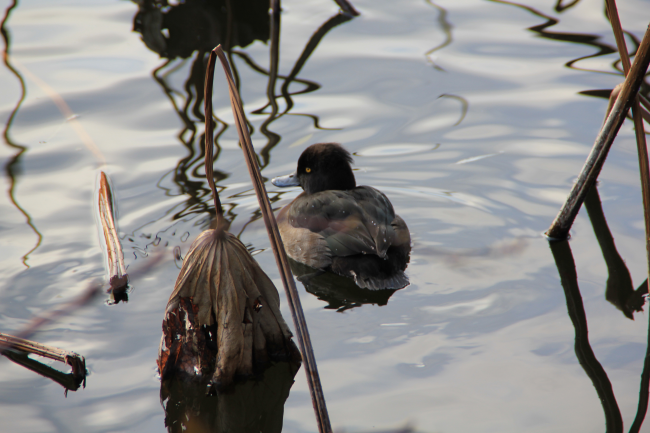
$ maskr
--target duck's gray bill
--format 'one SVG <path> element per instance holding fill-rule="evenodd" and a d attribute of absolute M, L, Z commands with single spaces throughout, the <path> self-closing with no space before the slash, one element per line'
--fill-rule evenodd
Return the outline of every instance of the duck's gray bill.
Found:
<path fill-rule="evenodd" d="M 299 180 L 296 172 L 288 175 L 277 177 L 272 179 L 272 183 L 274 186 L 281 187 L 300 186 Z"/>

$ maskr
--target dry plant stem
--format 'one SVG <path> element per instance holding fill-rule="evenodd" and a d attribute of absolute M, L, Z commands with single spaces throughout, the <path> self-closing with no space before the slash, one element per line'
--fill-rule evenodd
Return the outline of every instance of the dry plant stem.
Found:
<path fill-rule="evenodd" d="M 648 153 L 645 135 L 643 120 L 638 100 L 635 103 L 636 107 L 633 106 L 633 118 L 635 126 L 635 131 L 640 171 L 645 222 L 646 254 L 647 252 L 647 271 L 650 276 L 650 170 L 648 162 Z"/>
<path fill-rule="evenodd" d="M 73 377 L 82 379 L 86 376 L 85 359 L 81 356 L 73 352 L 60 349 L 50 346 L 43 345 L 35 342 L 2 333 L 0 333 L 0 344 L 7 348 L 3 352 L 9 349 L 15 349 L 27 353 L 34 354 L 70 365 L 72 369 Z"/>
<path fill-rule="evenodd" d="M 113 289 L 121 289 L 125 288 L 128 282 L 121 244 L 119 239 L 115 222 L 115 212 L 113 207 L 112 192 L 107 177 L 103 171 L 100 174 L 99 196 L 98 201 L 99 215 L 106 244 L 109 269 L 109 280 Z"/>
<path fill-rule="evenodd" d="M 625 76 L 628 75 L 630 68 L 630 60 L 626 45 L 622 28 L 618 14 L 615 0 L 606 0 L 607 13 L 612 26 L 616 41 Z"/>
<path fill-rule="evenodd" d="M 650 171 L 648 165 L 648 155 L 643 120 L 644 111 L 640 104 L 640 100 L 646 101 L 640 96 L 634 100 L 632 107 L 639 162 L 643 204 L 644 208 L 645 230 L 647 262 L 647 273 L 650 274 Z M 630 429 L 630 433 L 639 431 L 647 412 L 650 380 L 650 328 L 648 333 L 648 349 L 646 353 L 642 374 L 637 411 L 634 421 Z M 622 28 L 618 14 L 615 0 L 606 0 L 608 15 L 613 29 L 624 70 L 626 76 L 630 76 L 630 62 Z"/>
<path fill-rule="evenodd" d="M 220 45 L 211 52 L 208 69 L 209 78 L 211 81 L 215 61 L 218 56 L 225 72 L 229 87 L 231 105 L 242 148 L 252 181 L 256 192 L 278 268 L 289 302 L 302 356 L 313 405 L 316 413 L 320 433 L 331 433 L 331 427 L 310 338 L 299 297 L 275 219 L 257 163 L 256 157 L 248 129 L 241 102 L 230 69 L 228 62 Z M 212 94 L 207 92 L 206 86 L 206 100 L 211 98 Z M 206 112 L 207 117 L 210 112 Z"/>
<path fill-rule="evenodd" d="M 645 137 L 645 134 L 639 99 L 635 99 L 632 106 L 640 170 L 640 175 L 642 190 L 642 196 L 644 209 L 645 225 L 647 260 L 648 261 L 647 272 L 650 273 L 650 171 L 648 165 L 648 155 Z M 628 76 L 631 68 L 629 55 L 628 54 L 623 31 L 618 14 L 615 0 L 606 0 L 607 10 L 610 21 L 615 35 L 616 41 L 625 75 Z"/>
<path fill-rule="evenodd" d="M 212 118 L 212 99 L 213 79 L 215 64 L 212 52 L 211 54 L 206 74 L 204 89 L 205 137 L 205 165 L 206 177 L 211 188 L 214 202 L 217 221 L 217 227 L 223 228 L 223 211 L 214 181 L 213 162 L 214 136 L 213 138 L 214 121 Z"/>
<path fill-rule="evenodd" d="M 546 233 L 550 239 L 565 239 L 567 236 L 587 193 L 597 178 L 603 165 L 610 147 L 623 122 L 628 111 L 633 103 L 650 61 L 650 27 L 648 27 L 639 47 L 629 75 L 627 76 L 620 93 L 612 110 L 596 139 L 591 152 L 576 182 L 565 203 Z"/>

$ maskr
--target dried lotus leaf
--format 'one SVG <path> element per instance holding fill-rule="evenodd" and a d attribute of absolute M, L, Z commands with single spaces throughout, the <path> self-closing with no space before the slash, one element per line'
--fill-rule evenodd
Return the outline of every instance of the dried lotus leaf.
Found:
<path fill-rule="evenodd" d="M 163 380 L 177 373 L 190 378 L 202 379 L 212 375 L 212 382 L 220 386 L 228 386 L 237 374 L 246 376 L 267 366 L 269 361 L 289 360 L 299 365 L 300 355 L 293 341 L 291 332 L 280 314 L 278 293 L 272 282 L 259 266 L 239 239 L 227 232 L 210 229 L 201 233 L 193 243 L 185 259 L 173 292 L 169 299 L 163 324 L 163 336 L 159 352 L 159 367 Z"/>

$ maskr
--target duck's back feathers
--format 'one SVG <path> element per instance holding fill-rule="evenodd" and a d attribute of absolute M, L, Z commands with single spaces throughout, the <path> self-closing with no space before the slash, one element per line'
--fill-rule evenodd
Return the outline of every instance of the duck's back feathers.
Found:
<path fill-rule="evenodd" d="M 391 224 L 395 218 L 393 207 L 383 193 L 371 187 L 363 186 L 348 191 L 334 190 L 323 191 L 312 195 L 302 194 L 296 198 L 290 207 L 288 214 L 288 221 L 294 227 L 306 228 L 323 236 L 331 250 L 333 256 L 348 256 L 360 254 L 374 254 L 384 258 L 389 247 L 397 241 L 396 233 Z"/>
<path fill-rule="evenodd" d="M 283 209 L 278 218 L 281 232 L 288 254 L 294 259 L 320 269 L 331 268 L 334 272 L 354 278 L 360 287 L 369 289 L 400 288 L 408 284 L 408 280 L 403 272 L 406 267 L 410 250 L 410 236 L 405 223 L 400 217 L 395 215 L 392 205 L 383 193 L 371 187 L 363 186 L 346 191 L 329 190 L 311 194 L 302 194 L 296 198 L 292 204 Z M 323 249 L 325 243 L 327 251 Z"/>
<path fill-rule="evenodd" d="M 296 227 L 289 223 L 287 214 L 288 214 L 291 206 L 286 206 L 279 213 L 277 219 L 278 226 L 283 243 L 288 256 L 297 261 L 317 269 L 325 269 L 330 267 L 332 262 L 330 249 L 323 235 L 319 233 L 303 227 Z"/>

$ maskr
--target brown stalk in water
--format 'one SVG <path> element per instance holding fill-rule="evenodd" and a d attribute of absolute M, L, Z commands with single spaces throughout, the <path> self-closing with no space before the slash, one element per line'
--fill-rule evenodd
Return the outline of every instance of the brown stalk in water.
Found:
<path fill-rule="evenodd" d="M 267 231 L 290 307 L 303 359 L 312 401 L 316 415 L 320 433 L 331 433 L 331 426 L 322 389 L 311 342 L 299 297 L 273 212 L 257 162 L 256 155 L 252 144 L 240 98 L 228 62 L 220 45 L 211 51 L 206 78 L 206 123 L 211 116 L 212 110 L 208 111 L 207 103 L 212 97 L 211 91 L 216 57 L 220 58 L 228 83 L 231 106 L 239 136 L 241 145 L 256 194 L 260 205 Z"/>
<path fill-rule="evenodd" d="M 643 120 L 641 112 L 641 107 L 638 98 L 634 98 L 632 105 L 633 116 L 637 145 L 642 191 L 642 197 L 644 209 L 646 241 L 647 262 L 647 272 L 650 272 L 650 171 L 648 165 L 648 157 Z M 607 10 L 608 14 L 614 33 L 625 75 L 629 75 L 631 67 L 623 32 L 616 5 L 615 0 L 606 0 Z"/>
<path fill-rule="evenodd" d="M 85 358 L 74 352 L 63 350 L 55 347 L 44 345 L 28 340 L 2 333 L 0 333 L 0 345 L 3 345 L 6 349 L 2 350 L 2 354 L 11 357 L 8 353 L 11 350 L 15 350 L 29 354 L 34 354 L 57 361 L 62 362 L 68 365 L 72 368 L 72 376 L 77 384 L 83 383 L 85 388 L 86 369 L 85 364 Z M 66 386 L 66 390 L 74 388 Z"/>
<path fill-rule="evenodd" d="M 100 176 L 99 194 L 98 201 L 99 216 L 105 241 L 109 272 L 111 303 L 126 302 L 128 299 L 126 292 L 128 285 L 128 276 L 126 272 L 121 245 L 118 235 L 115 220 L 115 213 L 113 205 L 113 200 L 111 188 L 107 177 L 102 170 Z"/>
<path fill-rule="evenodd" d="M 580 174 L 565 203 L 546 233 L 547 236 L 553 240 L 565 239 L 589 190 L 599 175 L 610 148 L 629 110 L 636 98 L 638 90 L 650 63 L 650 25 L 646 31 L 639 47 L 632 67 L 624 82 L 620 93 L 612 110 L 596 139 L 591 152 Z"/>
<path fill-rule="evenodd" d="M 639 163 L 643 205 L 644 209 L 645 231 L 647 265 L 646 272 L 650 274 L 650 171 L 648 165 L 648 155 L 643 120 L 644 111 L 639 101 L 643 99 L 639 96 L 633 100 L 632 108 Z M 648 334 L 648 345 L 645 358 L 636 417 L 630 429 L 630 433 L 639 431 L 644 420 L 648 405 L 648 397 L 650 381 L 650 328 Z M 614 33 L 625 75 L 629 77 L 631 67 L 624 36 L 617 9 L 615 0 L 606 0 L 607 11 Z"/>
<path fill-rule="evenodd" d="M 36 333 L 41 327 L 86 305 L 100 293 L 102 287 L 96 282 L 91 282 L 80 296 L 71 302 L 59 308 L 51 310 L 33 318 L 25 327 L 14 336 L 0 333 L 0 353 L 20 364 L 24 365 L 40 374 L 50 377 L 50 374 L 46 373 L 47 367 L 41 364 L 12 353 L 13 350 L 26 353 L 31 353 L 66 363 L 72 367 L 72 374 L 76 387 L 63 383 L 59 380 L 52 378 L 62 384 L 66 389 L 66 396 L 68 389 L 76 390 L 79 383 L 85 383 L 86 371 L 84 358 L 78 354 L 53 347 L 26 340 Z"/>

